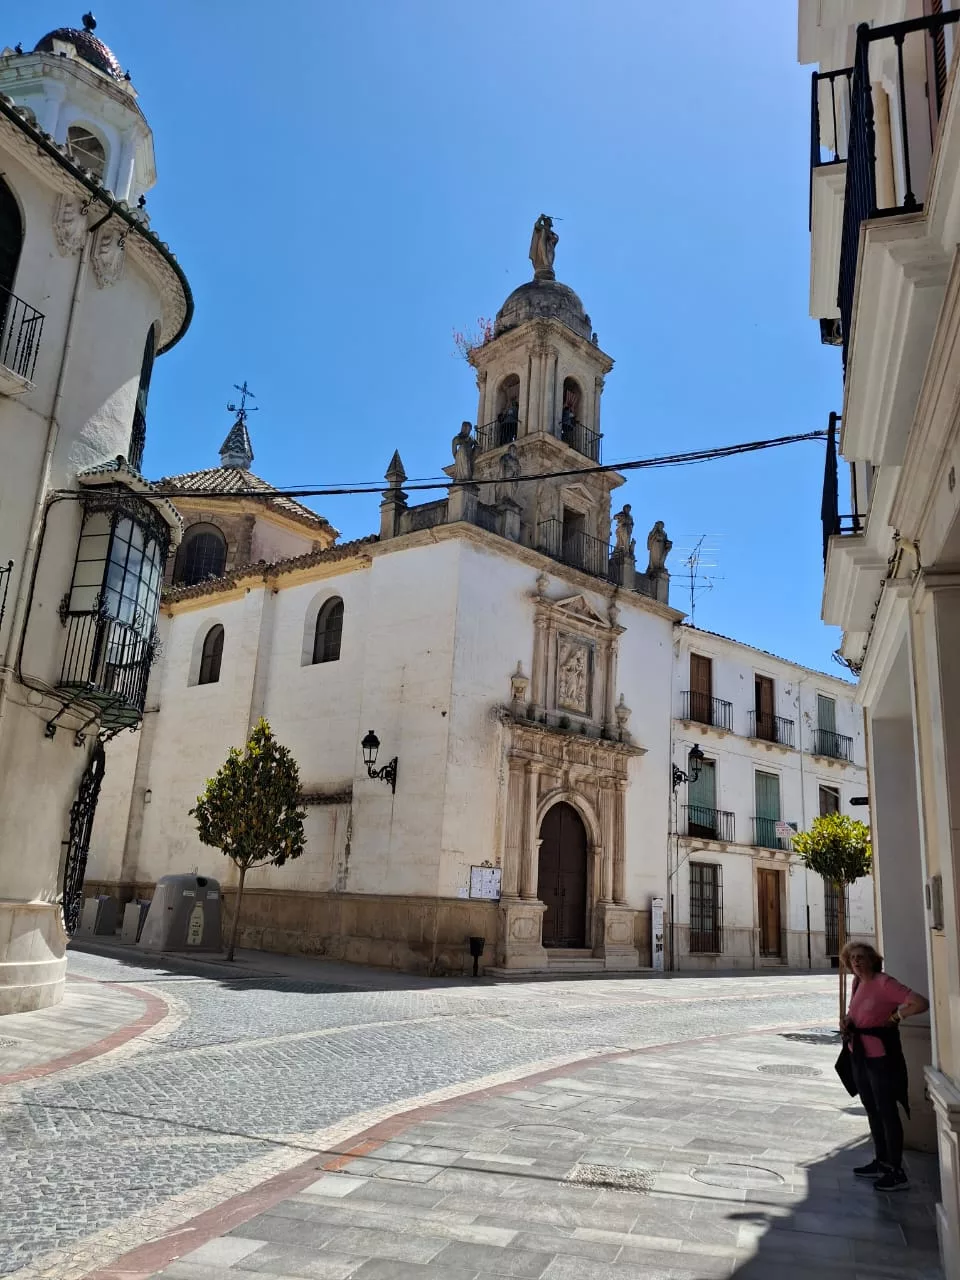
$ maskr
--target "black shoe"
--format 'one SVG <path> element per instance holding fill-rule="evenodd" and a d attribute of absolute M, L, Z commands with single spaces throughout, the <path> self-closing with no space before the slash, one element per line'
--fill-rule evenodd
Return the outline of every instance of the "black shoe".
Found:
<path fill-rule="evenodd" d="M 886 1172 L 885 1168 L 878 1160 L 874 1159 L 869 1163 L 863 1166 L 855 1167 L 852 1171 L 855 1177 L 866 1179 L 878 1179 Z"/>
<path fill-rule="evenodd" d="M 887 1170 L 874 1184 L 874 1189 L 878 1191 L 891 1192 L 906 1190 L 910 1187 L 908 1176 L 902 1168 L 895 1170 Z"/>

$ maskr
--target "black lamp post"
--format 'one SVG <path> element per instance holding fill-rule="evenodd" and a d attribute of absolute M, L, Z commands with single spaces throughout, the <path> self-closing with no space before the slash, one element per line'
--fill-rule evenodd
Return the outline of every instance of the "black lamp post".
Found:
<path fill-rule="evenodd" d="M 703 753 L 698 744 L 694 744 L 688 755 L 688 766 L 689 772 L 684 771 L 674 764 L 672 768 L 672 785 L 674 792 L 681 783 L 697 781 L 700 775 L 703 762 L 705 758 Z"/>
<path fill-rule="evenodd" d="M 369 778 L 383 781 L 389 784 L 394 794 L 396 789 L 398 758 L 394 757 L 390 762 L 378 770 L 374 768 L 380 746 L 380 740 L 371 728 L 362 740 L 361 747 Z"/>

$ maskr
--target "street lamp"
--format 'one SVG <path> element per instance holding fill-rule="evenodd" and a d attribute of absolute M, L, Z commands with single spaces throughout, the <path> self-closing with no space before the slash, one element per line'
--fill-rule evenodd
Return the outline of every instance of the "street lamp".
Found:
<path fill-rule="evenodd" d="M 673 764 L 672 769 L 672 785 L 674 792 L 680 784 L 686 782 L 696 782 L 699 778 L 705 757 L 698 744 L 694 744 L 688 755 L 688 773 Z"/>
<path fill-rule="evenodd" d="M 369 778 L 383 781 L 389 784 L 394 794 L 396 789 L 398 758 L 394 757 L 390 762 L 378 770 L 374 768 L 380 746 L 380 741 L 375 732 L 371 729 L 360 742 Z"/>

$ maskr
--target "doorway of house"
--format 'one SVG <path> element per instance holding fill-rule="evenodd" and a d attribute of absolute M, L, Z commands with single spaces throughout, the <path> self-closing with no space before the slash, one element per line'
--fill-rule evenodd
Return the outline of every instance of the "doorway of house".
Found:
<path fill-rule="evenodd" d="M 582 820 L 574 808 L 561 801 L 549 809 L 541 823 L 538 886 L 538 897 L 546 906 L 542 929 L 542 945 L 548 948 L 584 948 L 586 940 L 587 879 L 587 834 Z"/>
<path fill-rule="evenodd" d="M 758 897 L 758 911 L 760 942 L 760 956 L 765 957 L 778 957 L 782 956 L 781 920 L 780 872 L 774 869 L 758 868 L 757 873 Z"/>

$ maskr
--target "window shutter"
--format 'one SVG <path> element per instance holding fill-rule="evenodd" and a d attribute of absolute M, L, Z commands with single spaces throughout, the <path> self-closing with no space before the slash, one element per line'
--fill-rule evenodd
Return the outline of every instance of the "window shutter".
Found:
<path fill-rule="evenodd" d="M 822 732 L 836 734 L 836 705 L 834 699 L 818 694 L 817 699 L 817 707 L 818 729 Z"/>
<path fill-rule="evenodd" d="M 755 776 L 756 794 L 756 814 L 757 818 L 777 821 L 781 819 L 779 775 L 757 771 Z"/>

